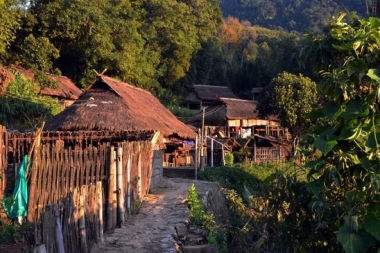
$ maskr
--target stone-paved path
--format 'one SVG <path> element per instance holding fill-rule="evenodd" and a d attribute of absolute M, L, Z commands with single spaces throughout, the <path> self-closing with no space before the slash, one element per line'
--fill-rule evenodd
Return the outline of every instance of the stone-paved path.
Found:
<path fill-rule="evenodd" d="M 105 234 L 104 243 L 94 246 L 92 252 L 95 253 L 118 253 L 122 252 L 153 253 L 174 253 L 178 252 L 175 240 L 172 238 L 175 231 L 174 227 L 184 227 L 185 222 L 189 219 L 189 211 L 186 202 L 188 189 L 192 183 L 195 183 L 198 192 L 207 189 L 207 182 L 183 179 L 164 179 L 164 182 L 158 187 L 154 189 L 153 193 L 144 198 L 141 208 L 138 214 L 132 215 L 121 228 L 117 228 L 111 233 Z"/>

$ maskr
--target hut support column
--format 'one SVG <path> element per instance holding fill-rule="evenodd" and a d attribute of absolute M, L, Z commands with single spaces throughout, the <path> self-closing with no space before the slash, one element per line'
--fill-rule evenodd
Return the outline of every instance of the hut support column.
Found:
<path fill-rule="evenodd" d="M 131 171 L 131 163 L 132 157 L 131 159 L 131 154 L 128 155 L 127 172 L 127 183 L 128 187 L 127 194 L 127 204 L 128 214 L 131 215 L 131 181 L 130 183 L 131 175 L 130 177 Z"/>
<path fill-rule="evenodd" d="M 111 146 L 110 149 L 110 172 L 109 176 L 108 203 L 108 215 L 107 226 L 107 230 L 109 230 L 115 227 L 116 227 L 117 222 L 116 217 L 117 217 L 116 208 L 116 186 L 115 182 L 116 178 L 115 176 L 116 168 L 116 153 L 113 146 Z"/>
<path fill-rule="evenodd" d="M 121 146 L 119 146 L 117 150 L 117 192 L 118 206 L 117 206 L 119 217 L 119 223 L 123 224 L 124 222 L 124 212 L 125 214 L 124 205 L 124 199 L 123 180 L 123 166 L 122 162 L 123 154 L 123 147 Z"/>
<path fill-rule="evenodd" d="M 142 184 L 141 167 L 141 144 L 139 144 L 138 162 L 138 199 L 141 200 L 142 198 L 141 194 L 142 190 Z"/>

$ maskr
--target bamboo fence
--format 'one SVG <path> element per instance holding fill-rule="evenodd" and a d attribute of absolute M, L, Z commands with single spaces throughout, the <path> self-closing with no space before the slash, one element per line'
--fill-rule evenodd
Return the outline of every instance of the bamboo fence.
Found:
<path fill-rule="evenodd" d="M 7 169 L 16 168 L 25 154 L 35 154 L 32 158 L 32 169 L 28 176 L 29 183 L 33 177 L 33 189 L 29 193 L 29 199 L 33 200 L 29 204 L 28 220 L 41 224 L 44 229 L 51 219 L 44 216 L 47 207 L 58 204 L 60 221 L 65 252 L 89 252 L 94 244 L 102 240 L 103 232 L 124 223 L 126 219 L 134 210 L 137 204 L 149 191 L 152 169 L 153 149 L 151 139 L 152 135 L 145 135 L 146 139 L 138 140 L 130 137 L 130 133 L 118 134 L 106 133 L 94 133 L 89 137 L 88 133 L 79 134 L 45 133 L 41 135 L 40 145 L 33 145 L 37 133 L 8 134 L 5 129 L 0 126 L 0 130 L 4 129 L 0 142 L 3 141 L 4 147 L 0 146 L 1 161 Z M 35 241 L 46 244 L 47 252 L 59 252 L 55 243 L 49 243 L 47 238 L 50 232 L 40 232 L 40 240 L 36 237 Z M 10 153 L 3 155 L 6 147 L 9 147 Z M 38 152 L 32 152 L 31 148 L 38 149 Z M 7 164 L 6 160 L 11 160 L 11 164 Z"/>

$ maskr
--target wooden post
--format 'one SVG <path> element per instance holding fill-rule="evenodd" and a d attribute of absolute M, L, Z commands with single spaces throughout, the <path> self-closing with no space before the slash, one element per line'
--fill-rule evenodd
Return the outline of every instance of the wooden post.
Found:
<path fill-rule="evenodd" d="M 117 206 L 119 218 L 119 223 L 123 224 L 124 222 L 124 216 L 125 212 L 124 207 L 124 199 L 123 180 L 123 163 L 122 165 L 123 157 L 123 147 L 121 146 L 119 146 L 117 150 L 117 189 L 118 195 L 117 193 L 118 204 Z"/>
<path fill-rule="evenodd" d="M 205 108 L 203 108 L 202 115 L 202 122 L 201 139 L 201 146 L 200 169 L 202 171 L 204 171 L 205 162 L 204 159 L 204 147 L 203 149 L 205 137 L 204 134 L 204 122 L 205 112 Z"/>
<path fill-rule="evenodd" d="M 137 188 L 138 192 L 138 199 L 141 200 L 142 200 L 142 177 L 141 173 L 142 175 L 141 162 L 141 145 L 139 142 L 139 146 L 138 151 L 139 149 L 138 156 L 138 190 Z"/>
<path fill-rule="evenodd" d="M 224 150 L 224 146 L 222 143 L 222 161 L 224 167 L 225 165 L 225 157 Z"/>
<path fill-rule="evenodd" d="M 116 154 L 112 145 L 110 148 L 110 163 L 108 185 L 109 185 L 108 192 L 108 200 L 107 221 L 107 230 L 109 230 L 115 227 L 116 223 L 115 205 L 114 200 L 114 194 L 115 196 L 114 187 L 115 189 L 114 179 L 115 175 L 114 175 L 116 168 Z"/>
<path fill-rule="evenodd" d="M 214 160 L 214 152 L 213 147 L 214 139 L 212 138 L 210 138 L 211 142 L 211 149 L 210 153 L 211 151 L 210 155 L 211 163 L 211 167 L 213 167 L 214 163 L 213 158 Z"/>
<path fill-rule="evenodd" d="M 85 205 L 84 207 L 85 196 L 81 195 L 80 198 L 79 217 L 79 228 L 81 244 L 81 252 L 88 252 L 87 242 L 86 238 L 86 234 L 85 217 Z"/>
<path fill-rule="evenodd" d="M 198 156 L 198 134 L 195 138 L 195 153 L 194 162 L 195 176 L 195 180 L 197 180 L 197 172 Z"/>
<path fill-rule="evenodd" d="M 45 124 L 45 122 L 43 122 L 41 128 L 38 129 L 37 135 L 32 146 L 32 150 L 34 147 L 33 161 L 32 159 L 31 175 L 29 191 L 28 196 L 29 194 L 28 200 L 29 198 L 28 204 L 27 217 L 27 221 L 31 223 L 34 222 L 35 208 L 35 197 L 36 193 L 35 192 L 37 176 L 37 171 L 39 152 L 41 136 L 42 131 Z M 26 166 L 27 173 L 28 175 L 28 167 L 30 166 Z M 28 159 L 30 160 L 31 158 L 29 155 Z"/>
<path fill-rule="evenodd" d="M 128 214 L 131 215 L 131 182 L 131 166 L 132 160 L 131 153 L 130 151 L 128 155 L 127 172 L 127 183 L 128 187 L 127 194 L 127 204 Z"/>
<path fill-rule="evenodd" d="M 256 143 L 256 139 L 254 135 L 253 139 L 254 137 L 254 160 L 255 164 L 257 160 L 257 152 Z"/>
<path fill-rule="evenodd" d="M 55 216 L 56 222 L 56 227 L 55 231 L 56 243 L 58 252 L 56 253 L 65 253 L 63 238 L 62 232 L 62 228 L 60 220 L 60 215 L 57 204 L 53 206 L 53 211 Z"/>
<path fill-rule="evenodd" d="M 104 242 L 104 237 L 103 232 L 104 228 L 103 215 L 103 204 L 102 187 L 102 183 L 103 182 L 99 181 L 96 183 L 97 197 L 98 201 L 99 223 L 99 232 L 100 242 Z"/>

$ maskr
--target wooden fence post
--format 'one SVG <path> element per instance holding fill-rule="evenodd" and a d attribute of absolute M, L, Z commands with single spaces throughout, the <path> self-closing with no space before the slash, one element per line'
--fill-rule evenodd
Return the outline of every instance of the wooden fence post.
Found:
<path fill-rule="evenodd" d="M 84 207 L 85 196 L 81 195 L 80 198 L 79 217 L 79 228 L 80 232 L 81 248 L 81 252 L 86 253 L 88 252 L 87 242 L 86 238 L 86 234 L 85 217 L 85 205 Z"/>
<path fill-rule="evenodd" d="M 131 192 L 131 166 L 132 160 L 131 153 L 130 151 L 128 155 L 127 172 L 127 183 L 128 187 L 127 194 L 127 204 L 128 214 L 131 215 L 131 197 L 132 199 Z"/>
<path fill-rule="evenodd" d="M 141 160 L 141 142 L 139 142 L 138 147 L 139 152 L 138 153 L 138 190 L 137 188 L 138 192 L 138 198 L 141 202 L 142 198 L 142 177 L 141 173 L 142 175 Z"/>
<path fill-rule="evenodd" d="M 123 179 L 123 162 L 122 164 L 123 158 L 123 147 L 121 146 L 119 146 L 117 150 L 117 179 L 118 199 L 118 205 L 119 223 L 123 224 L 125 219 L 124 218 L 124 212 L 125 214 L 124 205 L 124 198 Z"/>
<path fill-rule="evenodd" d="M 99 233 L 100 241 L 103 242 L 104 242 L 103 229 L 104 231 L 103 212 L 103 204 L 102 187 L 102 182 L 100 181 L 99 180 L 96 184 L 97 197 L 98 201 L 99 223 Z"/>
<path fill-rule="evenodd" d="M 31 223 L 34 222 L 35 208 L 35 195 L 36 195 L 35 191 L 37 176 L 37 171 L 39 151 L 40 146 L 41 134 L 45 123 L 44 121 L 40 129 L 38 129 L 37 135 L 32 146 L 32 151 L 34 147 L 34 151 L 31 170 L 31 177 L 29 191 L 29 197 L 27 215 L 27 221 Z M 29 160 L 31 160 L 31 157 L 28 157 Z M 29 166 L 28 165 L 26 169 L 27 171 Z"/>
<path fill-rule="evenodd" d="M 114 212 L 115 211 L 114 194 L 115 196 L 114 187 L 115 189 L 114 178 L 115 177 L 114 173 L 116 169 L 116 156 L 113 145 L 110 148 L 110 165 L 109 169 L 108 190 L 108 200 L 107 221 L 107 230 L 109 230 L 116 226 L 116 216 Z"/>

